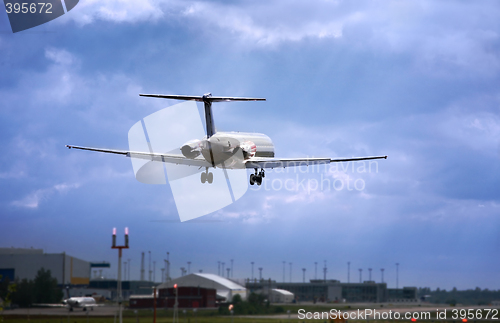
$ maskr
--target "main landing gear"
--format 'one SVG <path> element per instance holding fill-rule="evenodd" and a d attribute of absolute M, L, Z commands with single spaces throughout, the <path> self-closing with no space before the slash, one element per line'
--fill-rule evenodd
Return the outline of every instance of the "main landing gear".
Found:
<path fill-rule="evenodd" d="M 201 183 L 209 182 L 207 183 L 211 184 L 213 181 L 213 174 L 212 172 L 208 172 L 208 168 L 207 167 L 206 172 L 201 172 Z"/>
<path fill-rule="evenodd" d="M 260 169 L 262 170 L 258 173 L 257 172 L 257 168 L 255 168 L 255 174 L 251 174 L 250 177 L 250 185 L 254 185 L 255 183 L 260 186 L 262 184 L 262 180 L 265 176 L 264 169 Z"/>

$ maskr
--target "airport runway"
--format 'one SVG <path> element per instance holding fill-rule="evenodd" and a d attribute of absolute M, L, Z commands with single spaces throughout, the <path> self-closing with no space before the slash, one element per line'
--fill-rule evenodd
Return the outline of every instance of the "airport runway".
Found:
<path fill-rule="evenodd" d="M 60 308 L 54 307 L 50 308 L 42 307 L 35 307 L 27 309 L 25 308 L 21 308 L 3 311 L 2 314 L 6 316 L 9 315 L 17 315 L 50 316 L 84 316 L 88 315 L 89 317 L 96 316 L 114 316 L 118 311 L 118 306 L 112 305 L 108 306 L 104 306 L 96 307 L 92 310 L 82 311 L 84 310 L 75 308 L 71 313 L 67 308 Z"/>
<path fill-rule="evenodd" d="M 73 313 L 64 308 L 37 308 L 21 309 L 5 310 L 2 314 L 6 316 L 10 315 L 29 316 L 66 316 L 75 317 L 73 316 L 84 317 L 87 315 L 90 317 L 112 317 L 118 314 L 118 307 L 115 305 L 97 307 L 92 310 L 84 311 L 81 309 L 74 309 Z M 459 306 L 455 307 L 439 305 L 434 306 L 430 304 L 421 307 L 413 305 L 413 306 L 396 305 L 380 307 L 378 304 L 364 304 L 363 308 L 359 310 L 364 312 L 364 308 L 375 310 L 381 315 L 388 315 L 391 310 L 392 313 L 399 312 L 402 316 L 406 313 L 417 313 L 428 312 L 432 313 L 434 319 L 437 310 L 442 311 L 446 310 L 449 314 L 452 310 L 471 309 L 475 310 L 480 309 L 498 309 L 498 307 L 486 306 Z M 302 305 L 296 305 L 296 309 L 289 314 L 271 315 L 262 315 L 234 316 L 236 317 L 262 319 L 276 319 L 283 320 L 292 319 L 309 320 L 303 317 L 299 317 L 298 311 Z M 358 311 L 357 309 L 342 309 L 341 312 L 354 313 Z M 325 304 L 323 311 L 328 312 L 332 308 L 327 305 L 339 305 L 337 304 Z M 352 319 L 357 320 L 374 319 L 373 315 L 360 318 Z M 132 310 L 129 309 L 123 310 L 128 312 Z M 356 306 L 361 304 L 350 304 Z"/>

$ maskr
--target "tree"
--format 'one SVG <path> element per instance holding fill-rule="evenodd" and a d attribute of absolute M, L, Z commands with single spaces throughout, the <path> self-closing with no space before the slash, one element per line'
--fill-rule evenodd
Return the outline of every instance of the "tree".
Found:
<path fill-rule="evenodd" d="M 7 277 L 4 279 L 2 279 L 2 275 L 0 275 L 0 297 L 3 301 L 3 305 L 4 306 L 0 305 L 0 311 L 3 311 L 4 307 L 10 307 L 10 306 L 12 299 L 12 295 L 16 290 L 16 285 L 15 283 L 11 283 L 10 279 Z"/>
<path fill-rule="evenodd" d="M 38 272 L 34 280 L 33 292 L 34 296 L 34 301 L 37 303 L 56 303 L 61 301 L 63 296 L 62 289 L 58 288 L 57 279 L 51 276 L 51 271 L 41 268 Z"/>
<path fill-rule="evenodd" d="M 33 281 L 28 281 L 26 278 L 21 281 L 16 281 L 16 285 L 17 287 L 15 291 L 12 295 L 12 303 L 17 305 L 21 307 L 27 307 L 31 306 L 34 302 L 35 298 L 34 297 L 34 285 Z"/>

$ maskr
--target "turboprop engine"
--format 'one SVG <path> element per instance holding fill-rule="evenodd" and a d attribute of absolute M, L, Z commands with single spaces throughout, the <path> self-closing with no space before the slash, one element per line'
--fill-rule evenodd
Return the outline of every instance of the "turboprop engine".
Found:
<path fill-rule="evenodd" d="M 197 157 L 201 154 L 201 151 L 202 141 L 196 139 L 194 140 L 189 141 L 182 146 L 181 149 L 182 154 L 187 158 L 193 159 Z"/>

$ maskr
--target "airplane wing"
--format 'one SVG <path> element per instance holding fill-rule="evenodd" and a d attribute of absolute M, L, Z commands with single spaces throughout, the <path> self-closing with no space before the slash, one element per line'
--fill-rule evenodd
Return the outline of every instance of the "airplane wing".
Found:
<path fill-rule="evenodd" d="M 305 166 L 323 164 L 328 164 L 332 162 L 339 162 L 358 161 L 378 159 L 387 159 L 387 156 L 371 156 L 367 157 L 363 157 L 341 158 L 336 159 L 326 158 L 282 158 L 278 159 L 274 158 L 253 157 L 245 161 L 246 168 L 273 168 L 286 167 Z"/>
<path fill-rule="evenodd" d="M 49 304 L 43 303 L 39 303 L 37 304 L 32 304 L 32 306 L 41 307 L 57 307 L 59 308 L 68 307 L 67 305 L 63 304 Z"/>
<path fill-rule="evenodd" d="M 104 304 L 83 304 L 85 305 L 80 305 L 80 307 L 101 307 L 106 305 Z"/>
<path fill-rule="evenodd" d="M 143 152 L 139 152 L 120 150 L 105 149 L 99 148 L 85 147 L 79 146 L 65 145 L 70 149 L 72 148 L 77 149 L 93 151 L 123 155 L 129 157 L 169 163 L 200 167 L 212 167 L 212 165 L 205 160 L 200 158 L 191 159 L 187 158 L 180 154 L 155 153 Z"/>
<path fill-rule="evenodd" d="M 323 164 L 328 164 L 332 162 L 340 162 L 357 161 L 379 159 L 386 159 L 388 156 L 371 156 L 367 157 L 358 157 L 333 159 L 329 158 L 272 158 L 254 157 L 244 161 L 246 168 L 271 168 L 288 167 L 305 166 Z M 67 145 L 65 146 L 69 148 L 117 154 L 123 155 L 127 157 L 137 158 L 155 161 L 198 167 L 212 167 L 214 166 L 204 159 L 199 158 L 191 159 L 187 158 L 180 154 L 156 153 L 142 152 L 138 152 L 122 150 L 116 150 Z"/>

